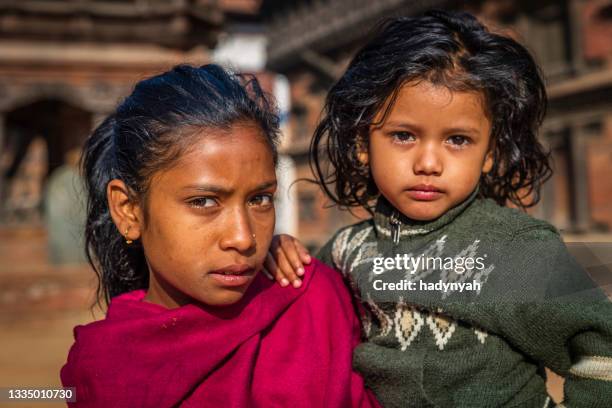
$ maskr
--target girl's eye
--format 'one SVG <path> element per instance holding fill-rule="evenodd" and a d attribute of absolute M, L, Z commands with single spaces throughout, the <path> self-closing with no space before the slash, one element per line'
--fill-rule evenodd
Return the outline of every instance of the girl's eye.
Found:
<path fill-rule="evenodd" d="M 196 208 L 210 208 L 218 205 L 217 201 L 215 199 L 208 197 L 199 197 L 189 201 L 189 205 Z"/>
<path fill-rule="evenodd" d="M 407 143 L 411 142 L 415 140 L 415 136 L 412 134 L 413 133 L 400 131 L 401 132 L 394 132 L 392 133 L 393 141 L 396 143 L 401 143 L 399 144 Z"/>
<path fill-rule="evenodd" d="M 266 207 L 266 208 L 272 206 L 273 202 L 273 196 L 270 194 L 262 194 L 254 196 L 249 202 L 250 207 L 251 206 Z"/>
<path fill-rule="evenodd" d="M 469 144 L 470 143 L 470 139 L 468 137 L 460 135 L 452 135 L 454 136 L 450 136 L 447 140 L 448 143 L 454 146 L 464 146 Z"/>

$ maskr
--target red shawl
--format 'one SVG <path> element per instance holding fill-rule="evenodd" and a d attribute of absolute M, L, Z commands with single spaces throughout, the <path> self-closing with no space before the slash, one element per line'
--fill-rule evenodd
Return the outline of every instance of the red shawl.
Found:
<path fill-rule="evenodd" d="M 362 378 L 351 369 L 352 351 L 359 340 L 359 325 L 349 294 L 337 272 L 315 260 L 307 269 L 301 289 L 282 288 L 259 275 L 240 302 L 229 307 L 215 308 L 198 305 L 188 305 L 172 310 L 144 301 L 145 292 L 141 290 L 120 295 L 112 300 L 105 320 L 74 328 L 75 342 L 61 371 L 62 385 L 76 387 L 76 402 L 69 405 L 81 407 L 253 407 L 362 407 L 379 406 L 371 394 L 365 391 Z"/>

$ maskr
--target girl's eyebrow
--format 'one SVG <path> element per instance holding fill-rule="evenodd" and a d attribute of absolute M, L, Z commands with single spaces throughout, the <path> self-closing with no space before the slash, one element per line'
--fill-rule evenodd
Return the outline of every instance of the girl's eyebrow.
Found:
<path fill-rule="evenodd" d="M 221 186 L 210 184 L 191 184 L 193 185 L 188 185 L 184 187 L 183 186 L 183 190 L 192 190 L 210 192 L 218 193 L 223 194 L 231 193 L 233 191 L 232 190 L 225 188 Z"/>
<path fill-rule="evenodd" d="M 391 121 L 384 124 L 384 127 L 388 127 L 403 128 L 410 130 L 422 131 L 422 128 L 416 125 L 406 122 Z M 469 126 L 458 126 L 444 129 L 445 133 L 471 133 L 478 134 L 479 132 L 477 128 Z"/>
<path fill-rule="evenodd" d="M 473 133 L 478 134 L 479 132 L 477 128 L 466 126 L 464 127 L 454 127 L 446 129 L 446 132 L 451 133 Z"/>
<path fill-rule="evenodd" d="M 264 190 L 277 186 L 277 182 L 276 180 L 272 180 L 263 183 L 257 186 L 253 191 Z"/>
<path fill-rule="evenodd" d="M 234 190 L 219 185 L 209 184 L 194 184 L 183 187 L 183 190 L 193 190 L 201 192 L 209 192 L 227 195 L 231 194 Z M 265 190 L 277 186 L 277 180 L 271 180 L 262 183 L 255 187 L 253 191 Z"/>
<path fill-rule="evenodd" d="M 421 129 L 419 126 L 412 124 L 408 122 L 390 121 L 389 121 L 382 124 L 382 127 L 390 127 L 403 128 L 420 131 Z"/>

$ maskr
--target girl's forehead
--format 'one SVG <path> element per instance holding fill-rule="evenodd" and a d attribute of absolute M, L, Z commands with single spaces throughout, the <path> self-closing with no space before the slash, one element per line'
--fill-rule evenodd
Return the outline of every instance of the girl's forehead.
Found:
<path fill-rule="evenodd" d="M 192 159 L 193 155 L 212 155 L 218 152 L 223 152 L 227 155 L 227 149 L 236 149 L 235 153 L 238 154 L 241 150 L 237 147 L 245 145 L 257 145 L 262 144 L 270 147 L 269 139 L 264 132 L 259 126 L 249 123 L 239 123 L 224 127 L 197 127 L 186 130 L 179 130 L 179 132 L 184 133 L 185 137 L 176 144 L 176 165 L 180 164 L 179 162 Z"/>
<path fill-rule="evenodd" d="M 238 127 L 218 132 L 204 129 L 198 134 L 193 134 L 193 139 L 189 147 L 179 154 L 171 168 L 163 170 L 159 173 L 157 179 L 174 185 L 191 184 L 196 183 L 200 180 L 219 180 L 223 182 L 257 183 L 259 179 L 272 177 L 274 170 L 273 152 L 261 130 L 254 126 L 249 127 Z"/>
<path fill-rule="evenodd" d="M 375 119 L 377 123 L 389 121 L 398 116 L 434 116 L 439 119 L 444 119 L 444 115 L 449 115 L 461 117 L 465 120 L 473 120 L 480 121 L 487 118 L 484 93 L 476 90 L 454 90 L 446 86 L 426 81 L 412 81 L 402 84 L 396 92 L 388 98 L 383 108 L 378 111 Z"/>

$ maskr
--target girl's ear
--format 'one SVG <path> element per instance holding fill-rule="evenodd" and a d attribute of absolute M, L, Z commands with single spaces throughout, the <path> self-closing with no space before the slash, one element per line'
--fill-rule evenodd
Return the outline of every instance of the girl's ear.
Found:
<path fill-rule="evenodd" d="M 114 179 L 107 184 L 107 199 L 111 216 L 120 234 L 128 241 L 133 241 L 140 238 L 142 228 L 143 216 L 139 205 L 133 199 L 129 189 L 122 180 Z"/>
<path fill-rule="evenodd" d="M 486 153 L 482 168 L 482 173 L 485 174 L 489 173 L 493 167 L 493 152 L 494 151 L 490 150 Z"/>

